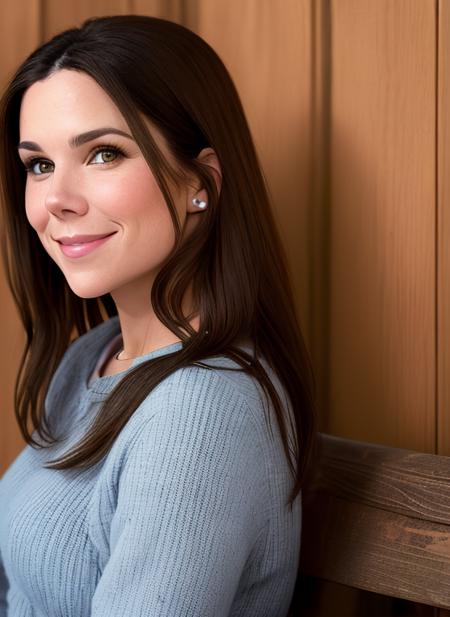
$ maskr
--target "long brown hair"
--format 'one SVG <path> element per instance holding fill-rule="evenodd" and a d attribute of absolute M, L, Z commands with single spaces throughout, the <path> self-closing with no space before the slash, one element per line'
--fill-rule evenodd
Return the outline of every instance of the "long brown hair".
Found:
<path fill-rule="evenodd" d="M 44 413 L 45 398 L 52 378 L 74 334 L 80 336 L 117 312 L 110 295 L 84 300 L 73 293 L 55 262 L 49 257 L 26 219 L 24 199 L 26 174 L 17 152 L 21 100 L 27 88 L 61 68 L 82 71 L 92 77 L 111 97 L 126 120 L 165 197 L 176 232 L 175 246 L 155 279 L 150 298 L 158 319 L 184 342 L 181 349 L 140 364 L 124 376 L 109 395 L 88 434 L 64 457 L 46 465 L 53 469 L 86 468 L 101 460 L 137 407 L 162 380 L 177 369 L 219 354 L 229 357 L 259 381 L 274 406 L 285 452 L 295 479 L 289 503 L 298 495 L 315 452 L 317 426 L 314 374 L 297 319 L 285 255 L 274 220 L 265 183 L 239 96 L 223 62 L 204 40 L 188 29 L 164 19 L 131 15 L 87 19 L 82 26 L 62 32 L 35 50 L 16 71 L 0 102 L 0 176 L 3 194 L 3 215 L 2 248 L 8 282 L 27 336 L 16 383 L 14 399 L 16 418 L 25 441 L 34 447 L 47 447 L 33 439 L 34 430 L 47 444 L 56 443 Z M 161 132 L 180 167 L 196 174 L 207 190 L 209 207 L 187 240 L 181 243 L 181 228 L 166 180 L 183 181 L 162 155 L 141 115 L 145 115 Z M 236 345 L 237 339 L 250 337 L 257 355 L 265 357 L 286 390 L 293 411 L 295 450 L 289 448 L 285 414 L 276 391 L 261 363 Z M 212 174 L 195 158 L 204 147 L 213 147 L 220 162 L 223 178 L 219 197 Z M 181 300 L 191 282 L 201 325 L 196 333 L 181 310 Z"/>

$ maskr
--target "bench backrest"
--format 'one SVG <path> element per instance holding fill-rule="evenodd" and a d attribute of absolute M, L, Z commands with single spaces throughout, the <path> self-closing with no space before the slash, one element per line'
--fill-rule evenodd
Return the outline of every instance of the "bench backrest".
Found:
<path fill-rule="evenodd" d="M 300 575 L 312 576 L 360 589 L 443 608 L 450 608 L 450 457 L 440 456 L 345 439 L 321 433 L 318 463 L 302 493 L 303 506 L 302 541 L 300 556 Z M 302 598 L 294 600 L 292 615 L 301 614 Z"/>

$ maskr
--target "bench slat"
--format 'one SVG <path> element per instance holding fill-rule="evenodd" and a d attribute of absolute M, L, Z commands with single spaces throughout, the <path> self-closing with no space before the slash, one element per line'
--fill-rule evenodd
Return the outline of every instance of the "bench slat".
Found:
<path fill-rule="evenodd" d="M 357 588 L 444 608 L 450 608 L 450 458 L 350 440 L 321 434 L 321 457 L 314 474 L 303 491 L 302 545 L 300 559 L 300 569 L 302 573 Z"/>

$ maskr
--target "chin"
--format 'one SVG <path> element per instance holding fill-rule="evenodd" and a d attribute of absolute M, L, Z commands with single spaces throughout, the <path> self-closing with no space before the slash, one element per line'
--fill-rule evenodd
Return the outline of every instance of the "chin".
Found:
<path fill-rule="evenodd" d="M 109 287 L 102 286 L 97 283 L 97 284 L 88 285 L 76 284 L 67 279 L 66 279 L 69 286 L 73 293 L 77 296 L 84 299 L 98 298 L 99 297 L 110 293 Z"/>
<path fill-rule="evenodd" d="M 108 293 L 110 293 L 106 291 L 104 292 L 98 292 L 94 291 L 90 292 L 85 291 L 71 288 L 74 294 L 80 298 L 87 299 L 98 298 L 103 295 Z"/>

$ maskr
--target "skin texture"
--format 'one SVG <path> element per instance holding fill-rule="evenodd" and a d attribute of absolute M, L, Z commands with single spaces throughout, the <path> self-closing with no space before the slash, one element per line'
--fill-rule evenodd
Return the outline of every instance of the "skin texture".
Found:
<path fill-rule="evenodd" d="M 107 93 L 88 74 L 63 68 L 44 80 L 34 83 L 24 94 L 20 114 L 20 141 L 35 141 L 40 147 L 39 153 L 20 148 L 19 155 L 23 161 L 30 158 L 38 159 L 27 176 L 25 199 L 27 219 L 39 237 L 46 251 L 61 269 L 71 289 L 80 297 L 89 298 L 110 293 L 117 307 L 123 338 L 122 358 L 138 356 L 180 340 L 155 317 L 150 301 L 150 289 L 162 263 L 174 245 L 175 235 L 170 213 L 152 172 L 134 139 L 112 134 L 99 137 L 76 148 L 69 146 L 69 139 L 83 132 L 103 127 L 114 127 L 132 135 L 125 119 Z M 179 190 L 169 184 L 185 235 L 190 233 L 204 212 L 192 205 L 192 198 L 197 197 L 208 202 L 208 196 L 196 177 Z M 55 238 L 80 234 L 105 234 L 114 232 L 113 236 L 105 243 L 86 256 L 75 258 L 65 256 Z M 220 165 L 213 149 L 205 147 L 197 158 L 212 167 L 218 190 L 221 182 Z M 161 134 L 146 120 L 156 142 L 170 162 L 174 162 Z M 103 375 L 125 370 L 131 362 L 113 360 L 103 368 Z M 190 290 L 182 305 L 186 315 L 190 312 Z M 107 149 L 114 145 L 124 151 L 123 156 Z M 190 323 L 196 330 L 198 325 L 195 317 Z M 95 149 L 103 145 L 105 150 L 94 153 Z"/>

